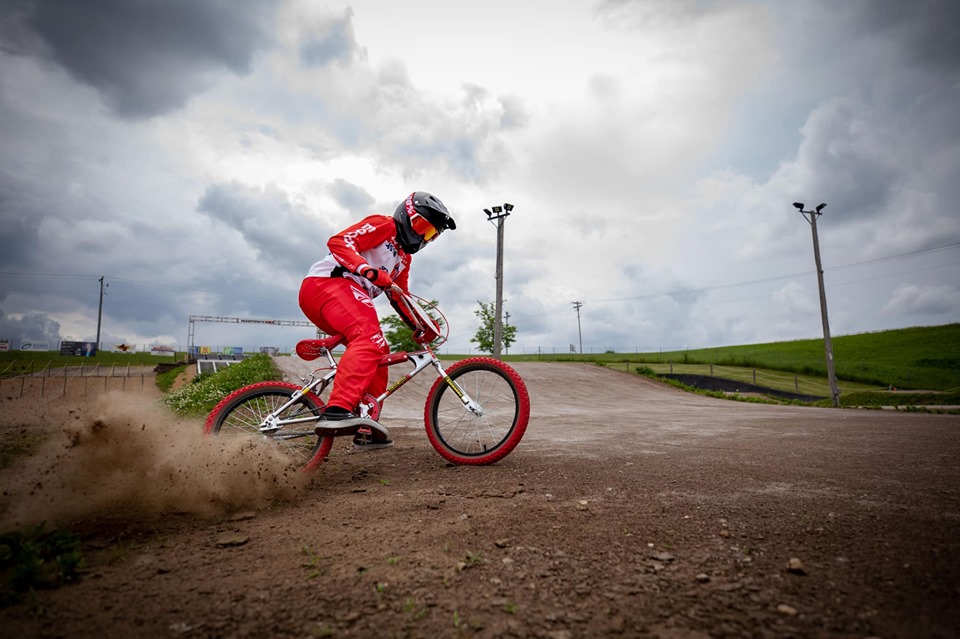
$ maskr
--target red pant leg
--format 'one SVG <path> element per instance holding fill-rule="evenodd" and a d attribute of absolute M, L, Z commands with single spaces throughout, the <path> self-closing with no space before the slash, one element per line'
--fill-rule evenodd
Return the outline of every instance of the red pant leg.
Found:
<path fill-rule="evenodd" d="M 342 278 L 311 278 L 304 278 L 300 291 L 299 300 L 301 309 L 310 320 L 327 333 L 344 335 L 347 343 L 345 353 L 341 356 L 329 404 L 351 410 L 355 410 L 364 393 L 379 395 L 386 389 L 388 372 L 386 368 L 377 368 L 382 355 L 389 353 L 389 346 L 383 334 L 373 302 L 368 294 L 349 280 Z"/>

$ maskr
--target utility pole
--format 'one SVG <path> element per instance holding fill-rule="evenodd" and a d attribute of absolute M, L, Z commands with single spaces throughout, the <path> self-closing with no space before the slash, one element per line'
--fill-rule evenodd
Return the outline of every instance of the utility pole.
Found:
<path fill-rule="evenodd" d="M 99 277 L 100 288 L 97 329 L 96 340 L 95 346 L 98 353 L 100 349 L 101 326 L 104 291 L 104 276 Z"/>
<path fill-rule="evenodd" d="M 582 342 L 582 336 L 580 316 L 580 310 L 583 305 L 583 303 L 579 301 L 574 301 L 572 303 L 577 314 L 578 326 L 579 348 L 580 355 L 583 353 Z"/>
<path fill-rule="evenodd" d="M 509 322 L 510 314 L 508 311 L 504 311 L 504 327 L 509 327 Z M 509 348 L 510 347 L 506 346 L 505 347 L 506 354 L 509 354 Z"/>
<path fill-rule="evenodd" d="M 501 206 L 494 206 L 490 209 L 483 209 L 489 221 L 497 226 L 497 252 L 495 276 L 496 280 L 496 293 L 493 350 L 492 356 L 497 359 L 501 358 L 502 346 L 503 264 L 504 222 L 514 208 L 513 204 L 505 203 Z"/>
<path fill-rule="evenodd" d="M 793 206 L 798 209 L 811 226 L 818 281 L 826 362 L 832 404 L 835 408 L 840 406 L 839 397 L 839 389 L 836 377 L 832 345 L 829 326 L 827 306 L 817 231 L 817 220 L 826 204 L 821 202 L 813 211 L 804 210 L 804 203 L 794 202 Z"/>

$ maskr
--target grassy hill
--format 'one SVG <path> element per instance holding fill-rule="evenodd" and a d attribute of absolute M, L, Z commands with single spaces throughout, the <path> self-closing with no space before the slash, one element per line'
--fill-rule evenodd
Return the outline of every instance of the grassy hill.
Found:
<path fill-rule="evenodd" d="M 854 390 L 868 387 L 943 391 L 960 389 L 960 323 L 930 327 L 918 327 L 834 337 L 832 341 L 836 373 L 846 389 Z M 702 374 L 712 366 L 714 375 L 727 377 L 726 371 L 719 375 L 717 367 L 734 367 L 748 370 L 739 373 L 748 382 L 754 369 L 767 373 L 790 373 L 787 384 L 795 383 L 793 378 L 816 380 L 824 386 L 827 374 L 822 338 L 784 342 L 655 353 L 611 353 L 584 355 L 512 355 L 505 358 L 514 361 L 546 360 L 565 361 L 595 361 L 608 364 L 646 364 L 661 374 L 673 363 L 677 372 L 696 372 Z M 696 366 L 697 371 L 679 370 L 681 365 Z"/>

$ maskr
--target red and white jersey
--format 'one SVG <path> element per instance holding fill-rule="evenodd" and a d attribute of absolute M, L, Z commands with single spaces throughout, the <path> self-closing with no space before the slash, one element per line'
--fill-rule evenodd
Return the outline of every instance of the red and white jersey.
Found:
<path fill-rule="evenodd" d="M 393 281 L 404 290 L 408 289 L 409 268 L 412 258 L 401 249 L 397 242 L 395 220 L 390 216 L 372 215 L 351 226 L 331 237 L 327 244 L 330 251 L 323 259 L 313 264 L 307 273 L 307 277 L 343 277 L 352 280 L 363 288 L 374 298 L 384 291 L 356 272 L 364 264 L 388 273 Z"/>

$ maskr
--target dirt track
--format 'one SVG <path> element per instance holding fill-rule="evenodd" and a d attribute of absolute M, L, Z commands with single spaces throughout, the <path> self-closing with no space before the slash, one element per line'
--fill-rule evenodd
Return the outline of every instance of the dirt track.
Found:
<path fill-rule="evenodd" d="M 50 405 L 41 421 L 15 400 L 2 399 L 3 429 L 38 428 L 66 419 L 144 433 L 162 432 L 138 456 L 170 463 L 170 456 L 147 449 L 188 446 L 192 455 L 176 456 L 182 466 L 105 501 L 90 488 L 88 512 L 36 496 L 57 488 L 49 473 L 33 499 L 49 504 L 48 516 L 65 513 L 86 532 L 91 575 L 80 584 L 37 594 L 36 606 L 22 605 L 0 611 L 0 621 L 10 637 L 543 637 L 554 639 L 615 636 L 690 639 L 709 637 L 957 637 L 960 628 L 960 417 L 745 404 L 686 394 L 633 375 L 587 364 L 521 364 L 534 406 L 530 426 L 521 447 L 499 464 L 483 468 L 448 467 L 429 446 L 420 423 L 426 381 L 415 380 L 385 406 L 383 422 L 394 428 L 395 449 L 358 455 L 339 442 L 328 465 L 306 485 L 258 459 L 235 474 L 200 455 L 196 423 L 177 423 L 139 409 L 142 399 L 104 417 L 100 405 L 69 414 Z M 7 511 L 26 494 L 20 478 L 48 465 L 3 471 Z M 100 478 L 92 468 L 76 472 L 69 457 L 87 449 L 82 445 L 56 458 L 57 476 Z M 129 451 L 129 440 L 115 438 L 95 450 Z M 128 469 L 144 478 L 160 461 Z M 151 492 L 173 491 L 179 500 L 161 499 Z M 126 481 L 111 466 L 110 485 Z M 221 508 L 206 513 L 200 502 Z"/>

